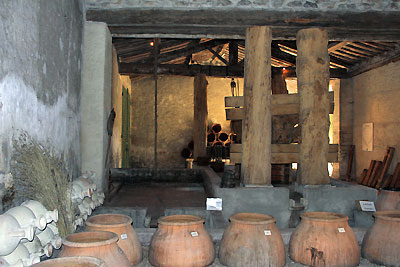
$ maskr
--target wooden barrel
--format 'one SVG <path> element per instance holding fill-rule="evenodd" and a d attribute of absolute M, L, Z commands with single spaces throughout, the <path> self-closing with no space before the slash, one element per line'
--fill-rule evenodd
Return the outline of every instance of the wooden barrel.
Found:
<path fill-rule="evenodd" d="M 376 202 L 376 210 L 378 211 L 391 210 L 400 209 L 400 191 L 388 190 L 382 190 L 379 195 Z"/>
<path fill-rule="evenodd" d="M 255 213 L 238 213 L 230 216 L 230 225 L 224 233 L 221 243 L 219 253 L 219 258 L 221 263 L 228 266 L 285 266 L 285 249 L 282 237 L 275 224 L 276 220 L 273 216 Z"/>
<path fill-rule="evenodd" d="M 105 262 L 97 258 L 91 257 L 78 256 L 76 257 L 66 257 L 47 260 L 33 265 L 35 267 L 106 267 Z"/>
<path fill-rule="evenodd" d="M 372 262 L 380 265 L 391 266 L 400 266 L 400 210 L 392 210 L 390 211 L 378 211 L 374 214 L 375 218 L 375 223 L 367 232 L 363 240 L 362 247 L 362 256 Z"/>
<path fill-rule="evenodd" d="M 348 217 L 344 215 L 330 212 L 308 212 L 301 216 L 302 220 L 291 237 L 289 245 L 289 255 L 293 261 L 309 266 L 322 266 L 326 267 L 331 266 L 357 266 L 360 261 L 360 251 L 357 240 L 352 230 L 348 224 Z"/>
<path fill-rule="evenodd" d="M 214 261 L 215 255 L 213 244 L 210 236 L 204 227 L 204 221 L 201 217 L 190 215 L 173 215 L 169 216 L 163 217 L 158 220 L 158 228 L 152 238 L 149 251 L 149 260 L 152 265 L 162 267 L 184 267 L 205 266 L 209 265 Z"/>
<path fill-rule="evenodd" d="M 129 260 L 132 264 L 136 264 L 142 261 L 142 247 L 137 235 L 132 226 L 132 221 L 131 217 L 125 215 L 117 214 L 101 214 L 95 216 L 89 217 L 86 223 L 86 227 L 87 231 L 108 231 L 117 234 L 118 238 L 118 246 L 122 249 Z"/>
<path fill-rule="evenodd" d="M 82 256 L 86 256 L 98 258 L 105 262 L 106 266 L 131 267 L 132 265 L 129 261 L 124 252 L 117 246 L 118 237 L 115 233 L 109 232 L 103 232 L 100 231 L 96 232 L 84 232 L 76 233 L 68 235 L 63 242 L 63 246 L 59 256 L 61 257 Z"/>

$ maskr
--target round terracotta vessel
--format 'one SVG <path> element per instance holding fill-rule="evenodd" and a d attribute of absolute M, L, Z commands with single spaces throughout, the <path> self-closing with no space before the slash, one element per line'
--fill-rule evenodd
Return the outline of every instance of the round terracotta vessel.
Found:
<path fill-rule="evenodd" d="M 91 257 L 83 257 L 79 256 L 77 257 L 66 257 L 47 260 L 33 265 L 33 266 L 38 267 L 106 267 L 105 262 L 97 258 Z"/>
<path fill-rule="evenodd" d="M 285 266 L 285 250 L 282 237 L 275 224 L 276 220 L 273 216 L 255 213 L 237 213 L 230 217 L 231 224 L 224 233 L 221 243 L 219 253 L 219 258 L 221 263 L 228 266 Z"/>
<path fill-rule="evenodd" d="M 75 233 L 67 236 L 63 243 L 63 247 L 60 253 L 59 257 L 84 256 L 95 257 L 100 259 L 104 261 L 107 266 L 111 266 L 126 267 L 131 266 L 131 264 L 126 256 L 123 251 L 119 248 L 117 244 L 118 238 L 116 234 L 111 232 L 99 232 L 85 232 Z"/>
<path fill-rule="evenodd" d="M 119 239 L 117 243 L 118 245 L 124 252 L 131 263 L 132 264 L 136 264 L 142 261 L 142 249 L 141 244 L 132 226 L 132 221 L 131 217 L 125 215 L 117 214 L 103 214 L 89 217 L 86 223 L 86 231 L 108 231 L 117 234 Z"/>
<path fill-rule="evenodd" d="M 400 209 L 400 191 L 382 190 L 379 195 L 376 202 L 376 210 L 378 211 L 391 210 Z"/>
<path fill-rule="evenodd" d="M 360 261 L 360 251 L 357 240 L 352 230 L 348 224 L 348 217 L 341 214 L 326 212 L 308 212 L 301 216 L 302 220 L 291 237 L 289 245 L 289 255 L 293 261 L 309 266 L 335 266 L 339 267 L 352 266 L 357 266 Z"/>
<path fill-rule="evenodd" d="M 375 218 L 375 223 L 367 232 L 363 240 L 362 247 L 362 256 L 370 261 L 380 265 L 391 266 L 400 266 L 400 211 L 396 210 L 391 211 L 378 211 L 374 214 Z"/>
<path fill-rule="evenodd" d="M 149 251 L 149 260 L 152 265 L 162 267 L 184 267 L 205 266 L 210 264 L 214 261 L 215 255 L 213 244 L 210 236 L 204 227 L 204 221 L 201 217 L 189 215 L 173 215 L 160 218 L 158 221 L 158 228 L 152 238 Z"/>

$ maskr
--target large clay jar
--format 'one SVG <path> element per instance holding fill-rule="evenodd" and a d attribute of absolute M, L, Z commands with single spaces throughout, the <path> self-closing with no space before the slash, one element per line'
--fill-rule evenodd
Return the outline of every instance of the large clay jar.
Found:
<path fill-rule="evenodd" d="M 231 224 L 224 233 L 221 243 L 219 253 L 219 259 L 222 264 L 229 266 L 285 266 L 285 250 L 282 237 L 275 224 L 276 220 L 273 216 L 263 214 L 251 213 L 238 213 L 230 217 Z"/>
<path fill-rule="evenodd" d="M 107 266 L 111 266 L 126 267 L 131 266 L 130 262 L 122 250 L 117 246 L 118 237 L 115 233 L 109 232 L 100 232 L 83 232 L 71 234 L 67 236 L 63 243 L 63 247 L 60 253 L 59 257 L 84 256 L 95 257 L 100 259 L 104 261 Z"/>
<path fill-rule="evenodd" d="M 396 210 L 391 211 L 378 211 L 374 214 L 375 218 L 375 223 L 367 232 L 363 240 L 362 247 L 362 256 L 370 261 L 380 265 L 391 266 L 400 266 L 400 211 Z"/>
<path fill-rule="evenodd" d="M 106 267 L 105 262 L 97 258 L 91 257 L 77 256 L 75 257 L 66 257 L 53 259 L 44 261 L 33 265 L 35 267 Z"/>
<path fill-rule="evenodd" d="M 123 250 L 126 255 L 131 263 L 132 264 L 136 264 L 142 261 L 142 251 L 141 244 L 134 230 L 131 225 L 132 221 L 131 217 L 125 215 L 115 214 L 103 214 L 89 217 L 86 223 L 86 231 L 108 231 L 113 232 L 118 235 L 119 239 L 117 243 L 119 247 Z"/>
<path fill-rule="evenodd" d="M 357 240 L 352 230 L 348 224 L 348 217 L 341 214 L 326 212 L 307 212 L 302 215 L 302 220 L 291 237 L 289 245 L 289 255 L 293 261 L 309 266 L 322 266 L 326 267 L 331 266 L 343 267 L 348 266 L 357 266 L 360 261 L 360 251 Z"/>
<path fill-rule="evenodd" d="M 169 216 L 163 217 L 158 220 L 158 228 L 151 241 L 149 252 L 149 260 L 152 265 L 162 267 L 190 267 L 205 266 L 210 264 L 214 261 L 215 255 L 213 244 L 210 236 L 204 227 L 204 221 L 201 217 L 189 215 L 173 215 Z"/>
<path fill-rule="evenodd" d="M 379 195 L 376 202 L 376 210 L 378 211 L 391 210 L 400 209 L 400 191 L 384 190 L 382 190 Z"/>

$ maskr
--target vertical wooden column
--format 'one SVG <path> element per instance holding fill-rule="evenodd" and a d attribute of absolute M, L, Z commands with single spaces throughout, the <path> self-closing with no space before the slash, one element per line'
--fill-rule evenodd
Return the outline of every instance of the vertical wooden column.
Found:
<path fill-rule="evenodd" d="M 328 35 L 326 30 L 314 28 L 300 30 L 297 35 L 297 46 L 298 52 L 296 66 L 298 89 L 299 93 L 301 133 L 302 141 L 299 154 L 300 172 L 300 184 L 325 184 L 329 183 L 328 166 L 329 132 L 329 108 L 330 106 L 328 94 L 329 86 L 329 65 L 328 42 Z"/>
<path fill-rule="evenodd" d="M 242 151 L 242 178 L 245 185 L 267 185 L 271 184 L 271 88 L 271 43 L 272 37 L 270 28 L 265 26 L 256 26 L 246 30 L 246 51 L 245 64 L 244 87 L 244 113 L 243 128 Z"/>
<path fill-rule="evenodd" d="M 193 131 L 194 149 L 193 156 L 195 160 L 199 157 L 206 157 L 206 142 L 208 117 L 207 102 L 207 88 L 208 82 L 207 82 L 205 74 L 197 74 L 194 79 L 194 124 Z"/>

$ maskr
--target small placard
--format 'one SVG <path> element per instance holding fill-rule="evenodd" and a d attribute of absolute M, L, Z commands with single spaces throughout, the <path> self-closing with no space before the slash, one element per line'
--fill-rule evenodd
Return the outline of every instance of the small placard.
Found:
<path fill-rule="evenodd" d="M 264 233 L 266 236 L 270 236 L 271 235 L 271 231 L 269 230 L 264 230 Z"/>
<path fill-rule="evenodd" d="M 222 198 L 207 198 L 206 205 L 206 209 L 209 210 L 213 210 L 222 211 Z"/>
<path fill-rule="evenodd" d="M 122 240 L 127 239 L 127 234 L 121 234 L 121 238 Z"/>
<path fill-rule="evenodd" d="M 375 212 L 376 210 L 374 203 L 375 202 L 369 201 L 359 201 L 360 205 L 362 211 L 366 211 Z"/>
<path fill-rule="evenodd" d="M 345 229 L 343 228 L 338 228 L 338 232 L 343 233 L 345 232 Z"/>
<path fill-rule="evenodd" d="M 194 237 L 198 237 L 199 236 L 198 232 L 191 232 L 191 236 Z"/>

